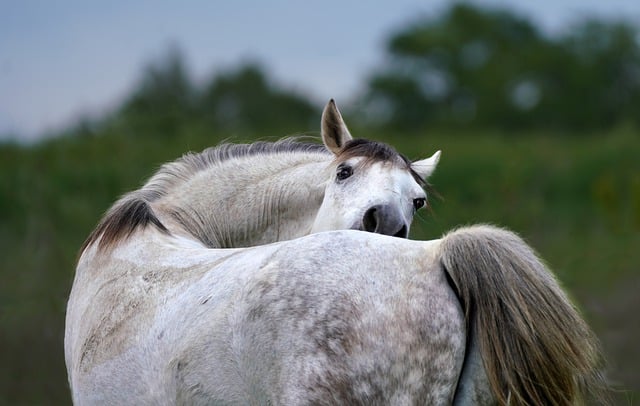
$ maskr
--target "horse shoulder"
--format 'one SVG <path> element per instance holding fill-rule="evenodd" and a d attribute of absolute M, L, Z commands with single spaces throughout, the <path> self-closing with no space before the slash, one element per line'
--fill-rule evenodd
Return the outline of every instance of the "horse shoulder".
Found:
<path fill-rule="evenodd" d="M 146 234 L 145 238 L 129 240 L 106 252 L 91 245 L 80 257 L 67 309 L 65 340 L 65 356 L 72 388 L 80 390 L 79 382 L 91 376 L 105 384 L 114 376 L 112 372 L 121 368 L 130 372 L 137 369 L 131 366 L 154 360 L 143 360 L 134 353 L 138 350 L 144 352 L 144 346 L 152 346 L 158 343 L 157 337 L 164 334 L 162 313 L 172 308 L 181 291 L 186 290 L 210 270 L 215 261 L 231 254 L 233 250 L 223 253 L 219 250 L 185 249 L 175 244 L 167 244 L 167 237 L 162 241 Z M 126 381 L 142 377 L 123 374 L 121 384 L 126 385 Z M 136 368 L 141 372 L 146 368 Z"/>

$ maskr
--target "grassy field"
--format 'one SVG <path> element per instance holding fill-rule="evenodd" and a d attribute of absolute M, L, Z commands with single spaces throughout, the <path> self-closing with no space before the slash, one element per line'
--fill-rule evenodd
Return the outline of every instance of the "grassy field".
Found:
<path fill-rule="evenodd" d="M 572 138 L 558 134 L 521 134 L 514 136 L 493 133 L 371 134 L 354 131 L 357 136 L 387 141 L 411 158 L 423 157 L 437 149 L 443 149 L 441 163 L 431 181 L 442 197 L 432 199 L 432 212 L 424 211 L 414 224 L 412 238 L 432 239 L 457 225 L 484 222 L 505 226 L 521 234 L 545 259 L 575 299 L 602 340 L 610 363 L 609 378 L 623 390 L 618 397 L 625 405 L 640 401 L 640 378 L 636 371 L 640 361 L 640 328 L 633 313 L 640 303 L 634 287 L 640 280 L 640 130 L 622 129 L 605 133 Z M 137 138 L 105 133 L 98 136 L 57 138 L 28 147 L 0 145 L 0 255 L 2 259 L 0 300 L 0 404 L 69 404 L 62 348 L 64 313 L 78 248 L 103 213 L 119 195 L 140 185 L 160 164 L 190 150 L 200 150 L 222 140 L 199 129 L 185 129 L 175 138 Z M 235 134 L 232 141 L 248 141 L 251 137 Z M 261 134 L 262 138 L 275 139 L 281 134 Z"/>

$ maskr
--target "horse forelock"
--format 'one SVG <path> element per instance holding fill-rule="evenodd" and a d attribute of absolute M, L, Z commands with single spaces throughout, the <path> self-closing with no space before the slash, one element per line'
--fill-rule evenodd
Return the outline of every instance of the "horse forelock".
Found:
<path fill-rule="evenodd" d="M 411 174 L 418 184 L 424 188 L 431 187 L 411 166 L 412 162 L 404 155 L 399 153 L 391 146 L 385 143 L 363 139 L 352 139 L 346 143 L 336 158 L 337 162 L 343 162 L 349 159 L 358 157 L 365 158 L 360 164 L 365 166 L 375 163 L 389 163 L 407 170 Z"/>
<path fill-rule="evenodd" d="M 260 141 L 249 144 L 226 144 L 206 149 L 199 153 L 187 153 L 177 160 L 163 165 L 149 180 L 141 189 L 128 193 L 116 202 L 108 211 L 80 248 L 80 254 L 90 245 L 98 241 L 98 248 L 103 249 L 111 247 L 130 236 L 137 229 L 152 225 L 164 233 L 170 232 L 162 223 L 154 212 L 150 204 L 171 192 L 176 185 L 186 181 L 198 173 L 214 166 L 231 160 L 257 156 L 264 156 L 289 154 L 330 155 L 325 146 L 321 144 L 303 141 L 303 137 L 290 137 L 274 142 L 268 142 Z M 202 240 L 202 235 L 195 233 L 196 237 Z M 183 226 L 191 223 L 179 221 Z M 181 213 L 178 209 L 171 213 Z M 211 241 L 202 241 L 210 245 Z"/>
<path fill-rule="evenodd" d="M 352 139 L 347 142 L 339 153 L 336 158 L 338 162 L 343 162 L 349 159 L 357 157 L 365 158 L 362 163 L 366 165 L 379 162 L 408 167 L 407 160 L 392 147 L 390 145 L 380 142 L 363 139 Z"/>

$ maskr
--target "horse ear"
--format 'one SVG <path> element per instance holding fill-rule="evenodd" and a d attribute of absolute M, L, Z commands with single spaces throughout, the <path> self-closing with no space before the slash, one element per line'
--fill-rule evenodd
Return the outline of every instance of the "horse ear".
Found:
<path fill-rule="evenodd" d="M 433 154 L 430 158 L 427 158 L 422 160 L 416 161 L 411 164 L 411 168 L 419 175 L 424 179 L 427 179 L 434 171 L 440 159 L 441 151 L 439 150 Z"/>
<path fill-rule="evenodd" d="M 324 145 L 332 152 L 337 155 L 345 144 L 347 142 L 352 139 L 352 137 L 333 99 L 331 99 L 326 106 L 323 112 L 321 122 L 321 134 Z"/>

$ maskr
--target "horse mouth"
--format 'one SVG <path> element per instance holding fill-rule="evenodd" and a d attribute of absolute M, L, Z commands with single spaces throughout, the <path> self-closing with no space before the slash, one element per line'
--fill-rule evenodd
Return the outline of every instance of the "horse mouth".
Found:
<path fill-rule="evenodd" d="M 396 232 L 392 234 L 383 232 L 378 230 L 368 230 L 364 224 L 357 224 L 349 229 L 366 232 L 370 232 L 376 234 L 386 235 L 399 238 L 408 239 L 408 229 L 406 225 L 404 225 Z"/>
<path fill-rule="evenodd" d="M 403 238 L 408 238 L 408 233 L 407 226 L 405 225 L 403 225 L 400 230 L 393 235 L 394 237 Z"/>

